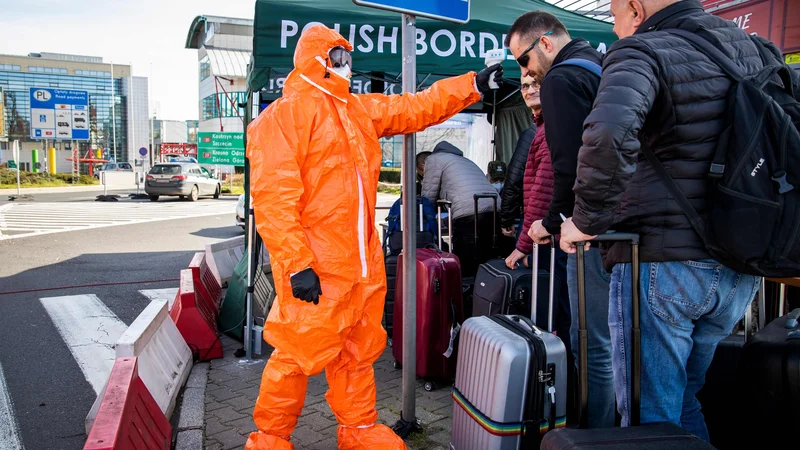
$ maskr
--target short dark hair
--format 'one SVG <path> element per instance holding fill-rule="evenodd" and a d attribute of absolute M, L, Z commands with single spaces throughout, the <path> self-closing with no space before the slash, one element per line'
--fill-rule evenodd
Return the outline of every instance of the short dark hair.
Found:
<path fill-rule="evenodd" d="M 416 156 L 416 167 L 419 168 L 421 164 L 423 164 L 427 158 L 429 156 L 433 153 L 429 151 L 425 151 L 418 153 Z"/>
<path fill-rule="evenodd" d="M 546 32 L 550 31 L 555 38 L 564 35 L 570 36 L 565 26 L 555 15 L 539 10 L 534 10 L 526 13 L 519 17 L 512 25 L 507 34 L 504 44 L 508 49 L 512 36 L 517 35 L 521 37 L 527 37 L 540 36 Z"/>

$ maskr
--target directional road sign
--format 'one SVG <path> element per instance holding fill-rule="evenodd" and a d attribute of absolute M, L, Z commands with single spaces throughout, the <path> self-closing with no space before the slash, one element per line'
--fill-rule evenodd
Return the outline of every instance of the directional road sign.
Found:
<path fill-rule="evenodd" d="M 200 132 L 198 135 L 198 160 L 199 164 L 229 165 L 243 167 L 245 158 L 244 135 L 242 132 Z"/>
<path fill-rule="evenodd" d="M 89 140 L 89 122 L 88 91 L 66 89 L 38 88 L 30 88 L 31 138 L 37 140 Z"/>
<path fill-rule="evenodd" d="M 354 3 L 361 6 L 365 6 L 423 17 L 462 24 L 468 22 L 470 17 L 470 11 L 469 0 L 353 0 Z"/>

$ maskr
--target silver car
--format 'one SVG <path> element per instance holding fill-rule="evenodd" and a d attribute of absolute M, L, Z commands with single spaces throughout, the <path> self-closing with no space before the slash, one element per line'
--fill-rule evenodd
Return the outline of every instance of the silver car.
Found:
<path fill-rule="evenodd" d="M 94 178 L 99 180 L 101 172 L 106 171 L 112 171 L 133 172 L 133 168 L 130 163 L 126 162 L 120 162 L 118 163 L 110 162 L 104 164 L 94 171 Z"/>
<path fill-rule="evenodd" d="M 212 176 L 209 171 L 195 163 L 181 162 L 172 162 L 170 163 L 161 163 L 154 165 L 146 176 L 145 191 L 151 201 L 158 201 L 160 196 L 178 196 L 182 198 L 187 198 L 191 201 L 195 201 L 201 196 L 213 196 L 213 198 L 219 198 L 221 191 L 220 180 Z"/>

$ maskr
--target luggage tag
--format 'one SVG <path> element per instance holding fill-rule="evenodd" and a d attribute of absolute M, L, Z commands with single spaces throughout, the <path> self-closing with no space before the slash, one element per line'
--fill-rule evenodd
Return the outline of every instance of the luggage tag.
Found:
<path fill-rule="evenodd" d="M 454 342 L 458 333 L 461 329 L 461 325 L 455 322 L 454 326 L 451 326 L 450 335 L 449 345 L 447 351 L 443 353 L 443 357 L 450 358 L 454 351 Z"/>

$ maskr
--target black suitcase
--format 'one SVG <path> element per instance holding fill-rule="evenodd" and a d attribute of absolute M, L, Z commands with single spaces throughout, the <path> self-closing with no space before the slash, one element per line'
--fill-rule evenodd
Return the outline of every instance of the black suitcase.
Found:
<path fill-rule="evenodd" d="M 387 282 L 387 291 L 385 299 L 384 319 L 385 323 L 384 324 L 391 347 L 391 340 L 393 336 L 393 316 L 395 297 L 398 257 L 399 259 L 399 254 L 391 254 L 386 256 L 385 257 L 385 266 Z"/>
<path fill-rule="evenodd" d="M 797 441 L 798 426 L 800 426 L 800 326 L 798 322 L 799 308 L 771 322 L 746 342 L 742 351 L 739 374 L 741 389 L 740 393 L 733 392 L 729 394 L 746 400 L 747 418 L 741 429 L 745 431 L 747 444 L 751 448 L 776 448 Z"/>
<path fill-rule="evenodd" d="M 540 448 L 546 450 L 627 449 L 674 449 L 679 450 L 714 449 L 710 444 L 690 434 L 678 426 L 670 423 L 640 425 L 641 343 L 639 320 L 639 236 L 631 233 L 610 233 L 596 237 L 592 242 L 631 241 L 632 253 L 632 280 L 633 286 L 632 313 L 632 352 L 631 373 L 633 384 L 631 388 L 631 427 L 604 429 L 557 429 L 546 434 Z M 578 352 L 579 392 L 579 423 L 581 428 L 586 428 L 588 423 L 588 339 L 586 327 L 586 296 L 584 280 L 584 243 L 577 243 L 578 324 L 579 348 Z"/>
<path fill-rule="evenodd" d="M 536 299 L 547 298 L 554 291 L 553 280 L 550 275 L 554 270 L 556 254 L 553 247 L 550 248 L 550 262 L 549 267 L 540 267 L 538 255 L 539 246 L 534 246 L 533 263 L 532 268 L 527 268 L 521 265 L 512 270 L 507 267 L 504 259 L 493 259 L 479 266 L 474 283 L 472 316 L 489 316 L 497 314 L 511 314 L 532 317 L 536 325 L 540 328 L 554 330 L 553 315 L 547 314 L 547 310 L 554 311 L 556 305 L 550 305 L 542 301 L 536 303 L 538 311 L 531 312 L 532 299 L 531 292 L 537 291 Z M 534 281 L 533 272 L 539 275 Z"/>

